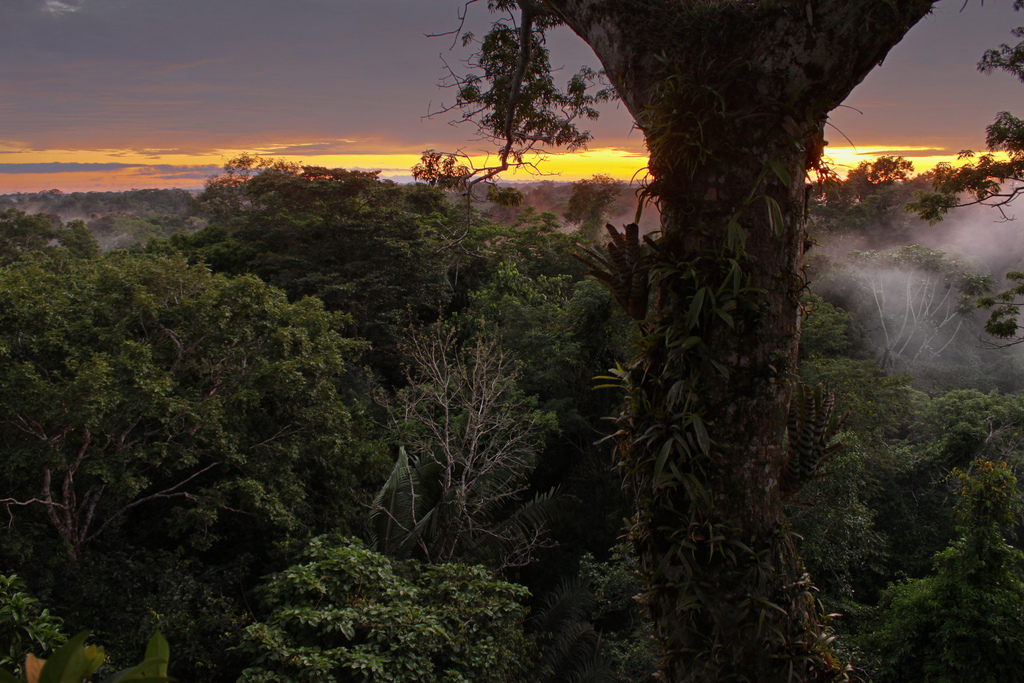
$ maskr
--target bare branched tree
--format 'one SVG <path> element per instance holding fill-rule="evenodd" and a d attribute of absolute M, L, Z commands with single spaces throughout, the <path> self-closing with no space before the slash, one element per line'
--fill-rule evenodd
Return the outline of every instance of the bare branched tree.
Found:
<path fill-rule="evenodd" d="M 888 363 L 902 358 L 910 361 L 935 359 L 950 345 L 962 328 L 965 317 L 976 308 L 975 299 L 990 289 L 992 284 L 991 277 L 970 272 L 961 262 L 947 258 L 943 252 L 915 245 L 882 252 L 855 252 L 854 278 L 869 292 L 871 309 L 880 329 Z"/>
<path fill-rule="evenodd" d="M 545 430 L 553 425 L 553 415 L 539 411 L 515 386 L 519 372 L 513 359 L 492 339 L 482 338 L 461 352 L 451 327 L 413 335 L 407 348 L 411 357 L 410 386 L 386 402 L 394 432 L 403 449 L 390 478 L 375 501 L 371 515 L 371 531 L 380 550 L 396 556 L 417 555 L 430 562 L 445 562 L 470 557 L 488 561 L 499 569 L 529 563 L 535 550 L 543 545 L 546 511 L 556 499 L 553 491 L 524 503 L 528 475 L 533 471 Z"/>

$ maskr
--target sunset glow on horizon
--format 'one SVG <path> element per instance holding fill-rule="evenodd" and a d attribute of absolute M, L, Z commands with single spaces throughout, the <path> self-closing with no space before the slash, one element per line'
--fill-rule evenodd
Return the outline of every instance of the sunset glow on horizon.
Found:
<path fill-rule="evenodd" d="M 205 154 L 118 150 L 60 150 L 9 152 L 4 155 L 6 171 L 0 174 L 0 194 L 29 193 L 55 189 L 67 192 L 114 191 L 134 189 L 201 189 L 206 178 L 220 173 L 227 162 L 243 153 L 254 150 L 217 149 Z M 629 183 L 641 182 L 646 174 L 647 156 L 643 152 L 618 148 L 596 148 L 585 152 L 544 155 L 536 160 L 536 168 L 511 169 L 500 176 L 499 183 L 526 183 L 542 181 L 571 182 L 601 174 Z M 940 163 L 963 164 L 956 154 L 937 146 L 864 145 L 827 148 L 827 160 L 841 177 L 865 161 L 871 161 L 882 155 L 902 156 L 913 162 L 915 173 L 926 173 Z M 255 152 L 305 165 L 381 172 L 379 177 L 411 182 L 411 168 L 420 161 L 420 153 L 273 155 L 274 146 L 268 146 Z M 493 157 L 480 155 L 468 158 L 477 169 L 495 162 Z"/>
<path fill-rule="evenodd" d="M 0 194 L 177 187 L 198 190 L 231 159 L 246 152 L 312 166 L 380 171 L 381 177 L 407 183 L 424 150 L 465 153 L 475 169 L 495 163 L 494 146 L 477 138 L 473 126 L 451 126 L 450 116 L 437 116 L 452 92 L 436 88 L 445 64 L 466 57 L 448 41 L 429 38 L 423 34 L 450 28 L 461 3 L 450 0 L 398 0 L 369 4 L 354 14 L 341 3 L 317 3 L 299 11 L 292 6 L 225 0 L 170 0 L 164 3 L 123 3 L 112 0 L 73 0 L 57 13 L 46 0 L 27 0 L 7 17 L 11 29 L 0 48 Z M 878 155 L 904 156 L 922 174 L 941 162 L 953 163 L 964 146 L 982 150 L 985 128 L 999 111 L 1024 112 L 1022 90 L 1011 74 L 978 75 L 975 64 L 985 49 L 1008 39 L 1019 18 L 1009 3 L 963 6 L 963 1 L 943 0 L 827 118 L 828 158 L 841 176 Z M 547 155 L 534 168 L 502 173 L 501 182 L 574 181 L 601 173 L 627 182 L 643 180 L 648 160 L 643 140 L 624 104 L 612 101 L 601 105 L 599 120 L 582 122 L 592 135 L 590 152 Z M 584 66 L 597 67 L 592 49 L 564 27 L 550 34 L 551 64 L 568 74 Z M 487 28 L 488 13 L 472 13 L 473 31 Z"/>
<path fill-rule="evenodd" d="M 347 3 L 247 3 L 240 0 L 168 0 L 162 3 L 126 3 L 115 0 L 23 0 L 4 16 L 10 27 L 0 53 L 0 195 L 58 189 L 65 192 L 166 188 L 197 189 L 243 151 L 316 166 L 380 171 L 381 177 L 407 183 L 424 149 L 467 153 L 475 169 L 494 163 L 493 147 L 477 138 L 473 126 L 450 126 L 452 116 L 442 115 L 453 93 L 437 86 L 448 65 L 467 57 L 448 40 L 424 36 L 453 28 L 462 3 L 451 0 L 398 0 L 364 5 L 355 13 Z M 880 154 L 905 155 L 921 174 L 943 161 L 954 162 L 960 148 L 982 148 L 985 128 L 999 111 L 1024 111 L 1023 91 L 1011 74 L 978 75 L 975 64 L 985 50 L 1009 39 L 1020 19 L 1008 2 L 964 5 L 961 0 L 942 0 L 828 118 L 828 154 L 839 175 Z M 550 155 L 537 162 L 537 174 L 523 169 L 502 173 L 501 182 L 574 181 L 601 173 L 626 182 L 642 180 L 647 162 L 643 139 L 622 103 L 603 103 L 599 120 L 581 122 L 592 135 L 590 152 Z M 553 67 L 572 74 L 582 65 L 598 68 L 592 49 L 564 26 L 548 35 Z M 472 31 L 486 30 L 492 16 L 484 11 L 471 13 Z"/>

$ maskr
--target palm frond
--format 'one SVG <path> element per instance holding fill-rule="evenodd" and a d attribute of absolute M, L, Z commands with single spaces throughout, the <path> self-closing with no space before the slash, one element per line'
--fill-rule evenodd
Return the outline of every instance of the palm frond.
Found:
<path fill-rule="evenodd" d="M 560 683 L 568 681 L 583 683 L 600 683 L 616 681 L 614 670 L 600 654 L 601 634 L 593 628 L 592 620 L 596 604 L 595 597 L 584 581 L 576 579 L 566 580 L 545 596 L 542 606 L 530 619 L 530 627 L 540 634 L 539 640 L 543 648 L 541 659 L 531 675 L 531 680 L 536 683 Z"/>
<path fill-rule="evenodd" d="M 367 527 L 370 546 L 378 552 L 390 555 L 408 533 L 413 525 L 412 519 L 413 493 L 410 479 L 411 475 L 408 456 L 404 447 L 400 447 L 398 456 L 388 478 L 384 483 L 372 502 Z"/>

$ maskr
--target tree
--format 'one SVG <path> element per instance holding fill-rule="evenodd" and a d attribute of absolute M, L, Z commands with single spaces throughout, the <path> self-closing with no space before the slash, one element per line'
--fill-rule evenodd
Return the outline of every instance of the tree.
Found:
<path fill-rule="evenodd" d="M 257 154 L 244 153 L 226 162 L 224 169 L 224 173 L 207 179 L 204 184 L 204 191 L 200 197 L 205 209 L 216 218 L 232 216 L 256 208 L 257 202 L 248 196 L 249 181 L 265 173 L 275 176 L 282 175 L 295 175 L 299 170 L 298 164 L 271 157 L 263 157 Z"/>
<path fill-rule="evenodd" d="M 286 291 L 293 302 L 310 295 L 321 299 L 328 310 L 346 313 L 344 332 L 348 336 L 372 342 L 364 357 L 374 369 L 392 379 L 400 375 L 396 346 L 405 327 L 412 322 L 431 322 L 448 298 L 447 265 L 436 241 L 444 239 L 446 201 L 438 189 L 422 187 L 406 190 L 392 182 L 378 179 L 378 173 L 288 164 L 263 158 L 258 164 L 246 156 L 230 161 L 223 174 L 211 179 L 197 201 L 214 215 L 210 227 L 191 235 L 177 235 L 164 242 L 150 245 L 151 252 L 181 252 L 193 259 L 202 259 L 216 271 L 233 275 L 250 274 Z"/>
<path fill-rule="evenodd" d="M 913 164 L 902 157 L 882 156 L 873 161 L 863 161 L 841 181 L 837 179 L 824 185 L 821 192 L 817 193 L 811 209 L 811 228 L 816 235 L 852 233 L 868 238 L 878 249 L 901 241 L 914 219 L 904 207 L 931 181 L 924 175 L 912 177 Z"/>
<path fill-rule="evenodd" d="M 151 534 L 193 550 L 268 549 L 273 540 L 351 521 L 359 511 L 357 500 L 339 500 L 334 488 L 356 484 L 369 454 L 356 436 L 356 420 L 341 399 L 338 379 L 361 346 L 336 332 L 342 320 L 312 298 L 290 305 L 282 293 L 251 277 L 228 279 L 176 258 L 118 256 L 90 261 L 32 260 L 0 270 L 0 449 L 0 502 L 12 519 L 4 542 L 5 554 L 30 554 L 17 546 L 41 521 L 49 526 L 73 564 L 89 546 L 127 523 L 132 530 L 128 546 Z M 42 563 L 49 553 L 41 545 L 34 560 Z"/>
<path fill-rule="evenodd" d="M 784 431 L 798 344 L 797 324 L 807 175 L 826 173 L 821 161 L 826 116 L 932 6 L 932 0 L 820 0 L 810 3 L 759 1 L 679 2 L 675 0 L 493 0 L 491 7 L 516 14 L 518 33 L 499 23 L 502 37 L 518 38 L 518 48 L 493 51 L 503 68 L 484 72 L 491 87 L 474 101 L 489 115 L 479 119 L 505 150 L 523 143 L 526 112 L 557 110 L 522 87 L 541 33 L 556 22 L 568 25 L 594 49 L 612 85 L 644 134 L 651 155 L 645 197 L 658 203 L 663 228 L 657 238 L 611 255 L 620 276 L 605 280 L 630 284 L 647 278 L 656 294 L 650 311 L 637 307 L 641 338 L 636 358 L 617 373 L 629 392 L 619 422 L 619 460 L 627 493 L 636 503 L 631 533 L 647 586 L 645 595 L 659 644 L 662 674 L 667 681 L 834 679 L 843 669 L 825 649 L 826 638 L 788 527 L 780 482 L 786 463 Z"/>
<path fill-rule="evenodd" d="M 1019 662 L 1024 655 L 1024 585 L 1019 570 L 1024 554 L 1007 544 L 1003 537 L 1004 529 L 1019 522 L 1019 497 L 1015 478 L 1004 463 L 978 460 L 966 471 L 955 470 L 952 475 L 960 490 L 957 504 L 960 538 L 935 557 L 935 575 L 895 585 L 885 594 L 885 613 L 876 630 L 867 636 L 864 643 L 878 654 L 882 682 L 922 681 L 952 683 L 968 680 L 983 683 L 996 683 L 1020 677 Z"/>
<path fill-rule="evenodd" d="M 919 400 L 915 415 L 906 430 L 913 437 L 908 447 L 890 449 L 895 453 L 905 449 L 905 468 L 880 478 L 870 504 L 877 512 L 877 526 L 889 539 L 890 551 L 887 563 L 890 576 L 901 574 L 911 577 L 923 577 L 932 568 L 934 555 L 955 539 L 957 519 L 950 505 L 949 479 L 953 470 L 969 470 L 976 461 L 1006 462 L 1016 469 L 1022 461 L 1020 426 L 1024 421 L 1024 402 L 1017 396 L 960 389 L 929 400 Z"/>
<path fill-rule="evenodd" d="M 973 198 L 966 204 L 985 204 L 996 207 L 1006 218 L 1005 208 L 1024 191 L 1021 184 L 1024 179 L 1024 121 L 1005 111 L 998 114 L 994 123 L 987 128 L 986 142 L 990 152 L 979 157 L 977 161 L 956 167 L 947 164 L 937 167 L 932 193 L 922 193 L 917 202 L 907 207 L 933 223 L 940 221 L 950 209 L 963 205 L 960 194 L 966 194 Z M 1012 270 L 1005 277 L 1016 285 L 992 297 L 984 297 L 978 301 L 982 307 L 992 311 L 985 327 L 986 332 L 1005 341 L 1006 347 L 1024 341 L 1018 334 L 1019 297 L 1024 294 L 1024 274 Z M 1015 46 L 1004 45 L 986 52 L 978 66 L 979 70 L 987 74 L 998 69 L 1014 74 L 1024 83 L 1024 41 Z M 960 153 L 961 160 L 974 158 L 974 153 L 968 150 Z M 1014 0 L 1014 10 L 1024 9 L 1024 0 Z M 1024 26 L 1013 30 L 1015 37 L 1024 37 Z M 994 153 L 1002 151 L 1007 155 L 1005 160 L 997 159 Z"/>
<path fill-rule="evenodd" d="M 580 558 L 579 576 L 593 592 L 597 604 L 594 615 L 595 627 L 601 635 L 600 652 L 609 659 L 616 671 L 617 681 L 638 682 L 652 680 L 656 672 L 652 634 L 653 628 L 636 598 L 642 589 L 637 572 L 638 562 L 626 543 L 620 541 L 612 550 L 607 562 L 597 563 L 589 553 Z"/>
<path fill-rule="evenodd" d="M 933 224 L 941 220 L 950 209 L 960 206 L 980 204 L 996 207 L 1007 220 L 1006 207 L 1023 192 L 1021 185 L 1024 180 L 1024 122 L 1006 111 L 998 113 L 995 122 L 987 127 L 986 143 L 990 152 L 979 156 L 969 150 L 960 152 L 959 161 L 976 160 L 956 165 L 941 163 L 934 169 L 933 192 L 922 192 L 916 201 L 908 204 L 908 208 Z M 996 152 L 1003 152 L 1008 156 L 1004 161 L 996 157 Z M 964 203 L 960 194 L 967 194 L 971 199 Z"/>
<path fill-rule="evenodd" d="M 947 258 L 944 252 L 915 245 L 879 252 L 855 252 L 850 269 L 853 279 L 866 290 L 870 318 L 881 332 L 880 344 L 884 350 L 883 369 L 890 371 L 898 360 L 910 361 L 927 360 L 940 356 L 957 336 L 967 315 L 974 311 L 976 298 L 991 289 L 993 279 L 989 276 L 970 272 L 961 261 Z"/>
<path fill-rule="evenodd" d="M 853 632 L 865 605 L 871 604 L 887 578 L 898 570 L 910 572 L 908 555 L 916 556 L 916 548 L 925 547 L 925 561 L 938 549 L 931 541 L 936 526 L 933 506 L 916 517 L 917 509 L 903 504 L 931 498 L 933 471 L 915 467 L 917 456 L 900 442 L 908 435 L 924 395 L 911 389 L 912 378 L 905 374 L 885 376 L 874 359 L 857 360 L 858 355 L 876 356 L 856 341 L 851 315 L 812 296 L 808 297 L 809 312 L 802 326 L 800 375 L 803 381 L 828 385 L 836 394 L 836 410 L 846 415 L 839 448 L 823 466 L 823 473 L 791 499 L 791 522 L 802 539 L 798 549 L 829 612 L 843 613 L 836 628 L 840 638 Z M 939 546 L 949 539 L 938 529 Z"/>
<path fill-rule="evenodd" d="M 455 104 L 441 108 L 440 114 L 461 109 L 459 122 L 476 124 L 482 137 L 502 140 L 495 165 L 472 170 L 462 176 L 468 192 L 478 183 L 487 182 L 509 168 L 531 165 L 526 156 L 544 146 L 563 146 L 571 150 L 584 148 L 590 137 L 589 132 L 579 130 L 576 120 L 597 118 L 598 113 L 594 106 L 611 98 L 612 89 L 604 88 L 589 92 L 599 75 L 586 66 L 570 78 L 564 90 L 554 83 L 542 30 L 560 22 L 548 13 L 526 13 L 518 26 L 513 22 L 498 21 L 480 42 L 470 62 L 477 72 L 462 76 L 449 69 L 449 77 L 444 85 L 456 89 Z M 515 5 L 508 0 L 489 2 L 492 8 L 508 9 Z M 466 33 L 462 36 L 464 46 L 477 43 L 474 34 Z M 520 97 L 537 106 L 518 107 Z M 486 88 L 486 84 L 499 84 L 497 88 Z"/>
<path fill-rule="evenodd" d="M 907 207 L 932 223 L 940 221 L 949 210 L 961 205 L 982 204 L 996 207 L 1006 217 L 1005 208 L 1024 191 L 1020 183 L 1024 180 L 1024 122 L 1005 111 L 998 114 L 993 124 L 987 127 L 986 143 L 990 152 L 979 157 L 976 161 L 955 166 L 945 163 L 936 167 L 933 185 L 934 192 L 921 194 L 917 202 Z M 978 70 L 987 75 L 998 69 L 1013 74 L 1024 84 L 1024 40 L 1014 46 L 1003 44 L 997 49 L 988 49 L 978 64 Z M 960 153 L 960 161 L 976 158 L 974 151 L 966 150 Z M 1016 38 L 1024 38 L 1024 25 L 1011 31 Z M 1014 9 L 1018 11 L 1024 8 L 1024 0 L 1014 0 Z M 1008 156 L 1005 160 L 998 160 L 993 153 L 1002 151 Z M 972 200 L 964 204 L 960 197 L 965 192 Z"/>
<path fill-rule="evenodd" d="M 16 209 L 0 210 L 0 265 L 11 263 L 32 252 L 43 252 L 52 253 L 62 247 L 72 257 L 91 258 L 99 254 L 99 248 L 97 242 L 83 221 L 77 220 L 64 225 L 57 219 L 45 214 L 28 215 Z"/>
<path fill-rule="evenodd" d="M 0 263 L 8 263 L 15 260 L 25 253 L 32 251 L 40 251 L 46 248 L 57 236 L 51 220 L 48 216 L 41 214 L 30 216 L 16 209 L 9 209 L 0 213 Z"/>
<path fill-rule="evenodd" d="M 624 187 L 624 183 L 602 174 L 597 174 L 588 179 L 584 179 L 573 183 L 573 188 L 564 217 L 570 224 L 577 224 L 580 232 L 592 239 L 596 237 L 603 226 L 605 217 Z"/>
<path fill-rule="evenodd" d="M 426 182 L 429 186 L 447 190 L 458 189 L 472 171 L 465 165 L 460 163 L 458 157 L 452 154 L 445 154 L 432 150 L 426 150 L 421 157 L 421 161 L 412 168 L 412 175 L 418 181 Z"/>
<path fill-rule="evenodd" d="M 393 472 L 375 500 L 370 521 L 372 534 L 381 552 L 401 558 L 413 556 L 434 564 L 460 560 L 485 561 L 499 569 L 527 565 L 544 538 L 542 508 L 551 501 L 551 493 L 523 506 L 522 499 L 540 447 L 544 431 L 554 426 L 554 414 L 540 412 L 515 386 L 519 374 L 513 359 L 492 340 L 481 339 L 461 353 L 452 328 L 413 335 L 408 349 L 413 365 L 408 388 L 399 391 L 389 408 L 396 439 L 403 446 Z"/>

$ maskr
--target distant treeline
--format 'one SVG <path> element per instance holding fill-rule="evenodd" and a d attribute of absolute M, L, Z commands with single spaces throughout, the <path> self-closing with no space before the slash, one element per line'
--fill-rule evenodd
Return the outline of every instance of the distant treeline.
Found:
<path fill-rule="evenodd" d="M 40 192 L 0 195 L 0 210 L 16 209 L 30 215 L 46 214 L 56 222 L 84 221 L 104 250 L 144 246 L 150 239 L 167 237 L 173 234 L 196 231 L 208 224 L 201 207 L 196 203 L 194 193 L 180 189 L 136 189 L 120 192 L 81 192 L 65 193 L 55 189 Z"/>
<path fill-rule="evenodd" d="M 83 220 L 103 249 L 142 249 L 149 240 L 165 238 L 173 234 L 194 232 L 208 226 L 210 218 L 208 207 L 196 200 L 201 192 L 181 189 L 134 189 L 126 191 L 86 192 L 63 192 L 57 188 L 38 192 L 0 194 L 0 210 L 16 209 L 29 215 L 45 214 L 60 222 Z M 581 183 L 545 180 L 534 183 L 513 185 L 524 195 L 520 206 L 503 207 L 490 202 L 482 191 L 473 201 L 473 210 L 496 223 L 511 225 L 541 214 L 553 225 L 568 230 L 587 222 L 587 218 L 570 204 L 575 190 Z M 596 175 L 593 180 L 583 181 L 609 197 L 600 208 L 597 222 L 608 221 L 619 226 L 633 221 L 637 210 L 637 195 L 624 183 Z M 646 233 L 657 228 L 657 212 L 652 207 L 643 213 L 641 225 Z M 448 196 L 453 203 L 460 204 L 465 200 L 453 193 Z"/>

